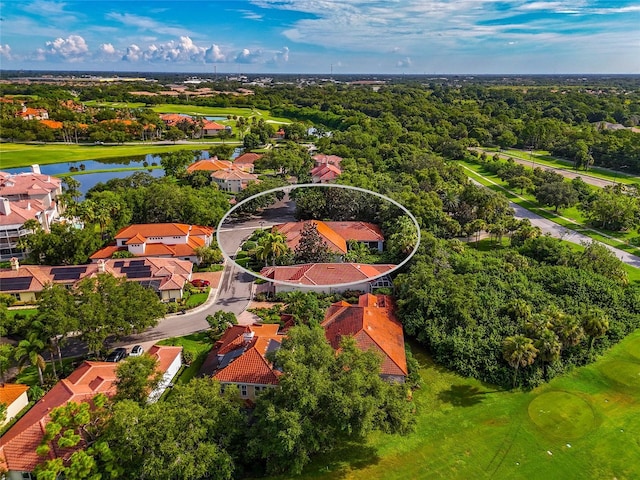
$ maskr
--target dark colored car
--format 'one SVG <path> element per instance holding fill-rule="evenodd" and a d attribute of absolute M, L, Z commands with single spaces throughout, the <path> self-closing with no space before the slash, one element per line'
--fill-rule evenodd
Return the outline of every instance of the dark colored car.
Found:
<path fill-rule="evenodd" d="M 191 282 L 194 287 L 201 288 L 210 286 L 210 282 L 207 280 L 199 279 L 195 279 Z"/>
<path fill-rule="evenodd" d="M 122 360 L 127 356 L 127 352 L 125 348 L 119 347 L 115 349 L 106 357 L 105 361 L 108 362 L 118 362 Z"/>

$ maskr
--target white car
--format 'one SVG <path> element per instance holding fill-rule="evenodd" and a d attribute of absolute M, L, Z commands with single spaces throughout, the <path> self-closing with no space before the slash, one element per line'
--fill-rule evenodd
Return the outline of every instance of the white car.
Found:
<path fill-rule="evenodd" d="M 132 349 L 130 354 L 129 355 L 129 356 L 134 357 L 141 356 L 144 352 L 144 351 L 141 345 L 135 345 Z"/>

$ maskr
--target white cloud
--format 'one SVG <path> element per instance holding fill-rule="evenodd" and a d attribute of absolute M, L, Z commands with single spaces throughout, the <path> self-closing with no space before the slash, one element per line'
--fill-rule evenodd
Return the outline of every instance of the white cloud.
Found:
<path fill-rule="evenodd" d="M 11 59 L 12 58 L 11 53 L 11 47 L 7 44 L 4 45 L 0 44 L 0 57 L 3 57 L 7 59 Z"/>
<path fill-rule="evenodd" d="M 89 52 L 89 48 L 84 39 L 84 38 L 78 35 L 70 35 L 65 39 L 60 37 L 55 39 L 56 40 L 45 42 L 45 49 L 38 49 L 37 54 L 38 58 L 58 59 L 70 62 L 80 61 L 87 57 Z"/>
<path fill-rule="evenodd" d="M 184 30 L 185 28 L 168 25 L 163 22 L 159 22 L 152 18 L 131 14 L 125 13 L 112 12 L 106 15 L 106 17 L 111 20 L 118 22 L 127 27 L 135 28 L 143 32 L 150 31 L 159 34 L 180 36 L 185 35 L 191 35 L 191 33 Z"/>
<path fill-rule="evenodd" d="M 242 14 L 243 18 L 251 20 L 262 21 L 263 19 L 263 15 L 261 15 L 256 12 L 248 10 L 237 10 Z"/>
<path fill-rule="evenodd" d="M 278 51 L 275 52 L 272 58 L 269 63 L 274 64 L 278 64 L 287 63 L 289 60 L 289 48 L 285 46 L 282 50 Z"/>
<path fill-rule="evenodd" d="M 247 48 L 244 48 L 241 52 L 236 55 L 235 60 L 234 58 L 235 63 L 242 63 L 244 64 L 257 63 L 262 55 L 262 50 L 257 50 L 253 52 Z"/>
<path fill-rule="evenodd" d="M 115 60 L 120 57 L 121 57 L 121 53 L 117 51 L 115 47 L 110 43 L 102 44 L 98 47 L 97 51 L 94 56 L 99 59 L 108 60 Z"/>
<path fill-rule="evenodd" d="M 398 68 L 411 68 L 412 64 L 411 58 L 407 57 L 403 59 L 397 61 L 396 66 Z"/>
<path fill-rule="evenodd" d="M 136 44 L 132 44 L 127 48 L 125 53 L 121 59 L 125 61 L 134 63 L 139 61 L 142 57 L 142 51 L 140 47 Z"/>
<path fill-rule="evenodd" d="M 207 63 L 224 62 L 226 61 L 226 56 L 222 51 L 219 45 L 212 44 L 210 48 L 206 49 L 204 57 L 204 61 Z"/>

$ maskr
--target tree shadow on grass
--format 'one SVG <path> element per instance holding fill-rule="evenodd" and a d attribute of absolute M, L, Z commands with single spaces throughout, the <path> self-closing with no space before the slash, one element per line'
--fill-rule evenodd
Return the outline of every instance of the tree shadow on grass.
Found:
<path fill-rule="evenodd" d="M 476 405 L 482 402 L 483 398 L 482 396 L 493 392 L 484 391 L 476 387 L 469 385 L 452 385 L 450 389 L 443 391 L 438 394 L 439 399 L 444 402 L 449 403 L 454 406 L 458 406 L 467 407 Z"/>
<path fill-rule="evenodd" d="M 306 473 L 322 474 L 322 478 L 332 479 L 342 479 L 347 478 L 352 470 L 364 468 L 378 463 L 380 459 L 375 448 L 355 442 L 341 442 L 338 446 L 329 453 L 317 456 L 314 460 L 305 470 Z"/>

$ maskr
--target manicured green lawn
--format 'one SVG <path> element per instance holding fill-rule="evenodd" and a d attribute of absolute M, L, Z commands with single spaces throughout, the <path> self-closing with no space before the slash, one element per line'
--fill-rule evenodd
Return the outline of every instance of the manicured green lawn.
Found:
<path fill-rule="evenodd" d="M 421 348 L 411 345 L 414 354 L 421 364 L 423 387 L 413 393 L 417 409 L 417 427 L 415 433 L 405 436 L 379 434 L 371 435 L 365 442 L 350 444 L 328 455 L 320 456 L 306 470 L 301 479 L 458 479 L 579 479 L 612 478 L 625 479 L 640 478 L 640 332 L 638 330 L 594 364 L 578 369 L 530 392 L 504 391 L 477 381 L 462 377 L 434 364 Z"/>
<path fill-rule="evenodd" d="M 472 178 L 491 189 L 503 193 L 510 200 L 560 225 L 573 230 L 577 230 L 587 236 L 635 255 L 640 255 L 640 249 L 633 245 L 640 240 L 636 230 L 625 232 L 602 231 L 589 226 L 583 213 L 576 207 L 562 209 L 556 214 L 553 207 L 541 206 L 536 200 L 533 194 L 527 193 L 516 195 L 508 189 L 507 183 L 494 174 L 485 170 L 482 165 L 465 161 L 458 162 L 465 167 L 465 172 Z M 615 239 L 607 238 L 604 234 L 614 237 Z"/>
<path fill-rule="evenodd" d="M 193 308 L 202 304 L 207 300 L 209 293 L 208 287 L 205 292 L 192 294 L 189 297 L 186 302 L 186 308 Z"/>
<path fill-rule="evenodd" d="M 11 168 L 31 165 L 36 163 L 40 165 L 119 157 L 128 157 L 182 150 L 197 150 L 202 149 L 198 145 L 190 144 L 168 145 L 87 145 L 65 144 L 32 144 L 0 143 L 0 155 L 2 168 Z M 84 173 L 95 173 L 95 171 L 88 171 Z M 205 144 L 202 148 L 210 148 Z"/>
<path fill-rule="evenodd" d="M 17 314 L 23 315 L 28 318 L 29 318 L 37 314 L 38 310 L 35 306 L 34 308 L 9 309 L 8 312 L 9 318 L 12 319 Z"/>
<path fill-rule="evenodd" d="M 640 177 L 597 167 L 592 167 L 587 171 L 575 171 L 573 162 L 551 156 L 547 151 L 533 151 L 531 157 L 527 151 L 512 149 L 500 151 L 501 154 L 524 160 L 531 161 L 539 164 L 576 172 L 583 175 L 626 184 L 640 183 Z M 491 149 L 487 148 L 486 151 L 499 151 L 495 148 Z"/>
<path fill-rule="evenodd" d="M 202 332 L 180 337 L 171 338 L 157 342 L 158 345 L 183 346 L 183 350 L 193 353 L 193 361 L 190 366 L 183 369 L 175 383 L 178 384 L 185 384 L 195 377 L 213 345 L 212 341 L 206 332 Z"/>

